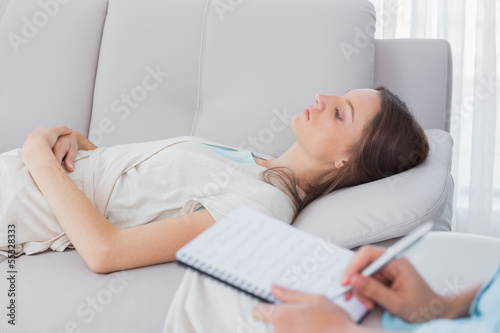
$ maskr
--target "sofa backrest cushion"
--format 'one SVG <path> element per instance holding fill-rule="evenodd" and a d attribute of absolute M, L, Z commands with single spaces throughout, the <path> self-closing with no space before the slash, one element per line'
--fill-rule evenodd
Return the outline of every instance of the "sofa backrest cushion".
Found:
<path fill-rule="evenodd" d="M 197 106 L 200 48 L 205 7 L 205 0 L 180 1 L 128 0 L 110 0 L 106 22 L 103 32 L 95 90 L 91 125 L 88 138 L 98 146 L 108 146 L 116 144 L 147 141 L 191 134 Z"/>
<path fill-rule="evenodd" d="M 102 31 L 106 15 L 106 1 L 100 0 L 71 1 L 66 0 L 24 0 L 20 1 L 0 1 L 0 152 L 21 147 L 28 134 L 38 126 L 54 126 L 65 124 L 86 134 L 90 123 L 93 93 Z"/>
<path fill-rule="evenodd" d="M 104 29 L 95 90 L 93 112 L 89 138 L 100 145 L 152 140 L 182 135 L 198 136 L 233 146 L 244 147 L 271 155 L 278 155 L 295 141 L 290 126 L 290 118 L 312 104 L 317 93 L 342 94 L 354 87 L 364 88 L 373 86 L 374 58 L 373 38 L 375 17 L 373 6 L 367 1 L 296 0 L 204 1 L 110 0 Z"/>

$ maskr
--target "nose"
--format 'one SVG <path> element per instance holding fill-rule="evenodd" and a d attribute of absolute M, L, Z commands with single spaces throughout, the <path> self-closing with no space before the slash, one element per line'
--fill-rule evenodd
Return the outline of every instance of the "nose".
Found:
<path fill-rule="evenodd" d="M 327 109 L 334 104 L 340 102 L 340 98 L 339 96 L 329 95 L 319 94 L 315 96 L 315 98 L 316 106 L 319 111 L 323 111 Z"/>
<path fill-rule="evenodd" d="M 315 96 L 315 98 L 316 106 L 319 111 L 324 111 L 327 107 L 329 103 L 333 96 L 330 96 L 322 94 L 319 94 Z"/>
<path fill-rule="evenodd" d="M 319 94 L 318 93 L 315 97 L 315 100 L 316 106 L 319 111 L 323 111 L 325 107 L 325 95 Z"/>

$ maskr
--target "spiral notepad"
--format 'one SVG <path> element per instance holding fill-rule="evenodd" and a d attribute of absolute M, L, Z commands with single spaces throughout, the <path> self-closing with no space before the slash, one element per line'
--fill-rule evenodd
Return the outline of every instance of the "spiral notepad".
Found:
<path fill-rule="evenodd" d="M 321 294 L 331 298 L 340 287 L 340 280 L 343 272 L 352 257 L 353 252 L 330 243 L 247 207 L 240 207 L 223 219 L 206 230 L 175 253 L 178 263 L 187 266 L 261 300 L 270 303 L 281 303 L 271 294 L 271 284 L 273 283 L 289 288 L 316 294 Z M 359 321 L 368 310 L 355 298 L 347 302 L 340 296 L 333 301 L 346 310 L 354 321 Z"/>

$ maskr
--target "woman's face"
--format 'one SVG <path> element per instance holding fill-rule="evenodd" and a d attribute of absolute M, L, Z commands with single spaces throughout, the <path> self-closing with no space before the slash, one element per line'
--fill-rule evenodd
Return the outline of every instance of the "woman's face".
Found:
<path fill-rule="evenodd" d="M 364 127 L 380 108 L 381 98 L 377 90 L 367 89 L 349 90 L 344 96 L 316 95 L 315 103 L 292 119 L 292 129 L 300 146 L 315 160 L 339 167 L 342 163 L 348 159 L 347 149 L 359 139 Z"/>

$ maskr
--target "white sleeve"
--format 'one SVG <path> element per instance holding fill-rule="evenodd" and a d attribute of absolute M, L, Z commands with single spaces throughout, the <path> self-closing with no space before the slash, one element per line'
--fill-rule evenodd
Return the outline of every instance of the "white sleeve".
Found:
<path fill-rule="evenodd" d="M 195 211 L 202 206 L 206 208 L 215 220 L 217 222 L 218 222 L 232 211 L 242 205 L 246 206 L 287 223 L 291 223 L 293 216 L 293 210 L 289 203 L 276 205 L 277 200 L 269 199 L 270 203 L 266 205 L 246 197 L 234 194 L 224 194 L 215 196 L 203 198 L 190 199 L 183 207 L 181 214 L 184 215 Z"/>

